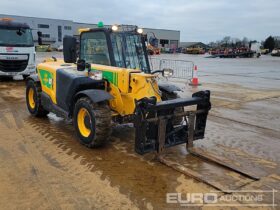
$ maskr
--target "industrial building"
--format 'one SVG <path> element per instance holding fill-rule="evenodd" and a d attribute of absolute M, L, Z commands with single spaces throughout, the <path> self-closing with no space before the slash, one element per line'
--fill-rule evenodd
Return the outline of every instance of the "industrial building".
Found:
<path fill-rule="evenodd" d="M 201 42 L 180 42 L 179 47 L 186 48 L 201 48 L 206 50 L 210 48 L 209 46 Z"/>
<path fill-rule="evenodd" d="M 50 44 L 54 47 L 58 47 L 62 45 L 63 37 L 66 35 L 78 35 L 79 28 L 96 28 L 98 24 L 81 23 L 75 22 L 71 20 L 53 19 L 47 18 L 31 17 L 21 16 L 12 15 L 0 14 L 0 18 L 10 18 L 18 22 L 27 23 L 33 30 L 33 37 L 36 44 L 38 41 L 37 31 L 42 31 L 42 39 L 44 44 Z M 176 30 L 158 29 L 147 28 L 143 28 L 145 33 L 149 39 L 150 36 L 155 36 L 159 41 L 159 47 L 173 48 L 177 48 L 180 41 L 180 31 Z"/>

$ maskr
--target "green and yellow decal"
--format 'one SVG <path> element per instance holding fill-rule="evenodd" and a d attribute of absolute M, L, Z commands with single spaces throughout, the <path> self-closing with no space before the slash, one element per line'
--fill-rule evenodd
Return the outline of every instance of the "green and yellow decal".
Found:
<path fill-rule="evenodd" d="M 107 79 L 109 82 L 117 86 L 118 84 L 118 74 L 116 73 L 111 72 L 107 71 L 103 71 L 103 78 Z"/>
<path fill-rule="evenodd" d="M 42 85 L 50 89 L 53 89 L 53 74 L 48 71 L 44 70 L 40 70 L 39 72 L 42 83 Z"/>
<path fill-rule="evenodd" d="M 111 83 L 115 85 L 116 86 L 118 86 L 118 73 L 107 71 L 102 70 L 103 78 L 107 80 Z M 98 69 L 91 69 L 94 71 L 98 71 Z"/>

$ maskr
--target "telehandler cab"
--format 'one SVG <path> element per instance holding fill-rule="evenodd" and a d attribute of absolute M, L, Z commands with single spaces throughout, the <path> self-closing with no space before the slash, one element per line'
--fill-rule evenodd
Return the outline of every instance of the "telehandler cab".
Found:
<path fill-rule="evenodd" d="M 55 58 L 49 59 L 37 66 L 37 73 L 29 77 L 27 81 L 26 95 L 27 107 L 32 116 L 42 117 L 52 112 L 59 116 L 72 119 L 79 141 L 88 147 L 95 147 L 100 146 L 107 142 L 111 132 L 111 121 L 122 123 L 133 122 L 135 129 L 135 151 L 140 154 L 155 151 L 160 152 L 165 148 L 184 143 L 192 147 L 192 140 L 203 139 L 208 112 L 211 108 L 210 99 L 210 91 L 201 91 L 193 94 L 191 98 L 179 98 L 175 92 L 181 89 L 170 84 L 157 82 L 160 76 L 169 77 L 173 74 L 173 69 L 165 69 L 151 72 L 149 63 L 143 30 L 135 26 L 115 26 L 111 28 L 100 27 L 98 28 L 81 30 L 79 49 L 77 54 L 76 39 L 68 36 L 64 37 L 63 44 L 64 61 Z M 184 107 L 196 105 L 196 111 L 185 111 Z"/>

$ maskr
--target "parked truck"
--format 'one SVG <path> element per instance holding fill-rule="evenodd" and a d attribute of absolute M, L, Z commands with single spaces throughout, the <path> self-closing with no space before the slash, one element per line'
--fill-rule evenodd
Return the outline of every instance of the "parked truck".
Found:
<path fill-rule="evenodd" d="M 10 77 L 18 75 L 22 75 L 25 78 L 31 74 L 35 72 L 35 50 L 31 28 L 27 24 L 15 22 L 12 19 L 0 19 L 0 76 L 6 76 Z"/>

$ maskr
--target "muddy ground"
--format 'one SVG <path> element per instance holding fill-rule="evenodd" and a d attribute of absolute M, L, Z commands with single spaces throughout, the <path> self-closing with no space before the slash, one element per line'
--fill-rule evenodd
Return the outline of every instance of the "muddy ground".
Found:
<path fill-rule="evenodd" d="M 92 150 L 81 146 L 76 140 L 72 123 L 59 118 L 52 114 L 43 119 L 37 119 L 30 116 L 25 106 L 25 83 L 18 77 L 16 81 L 6 80 L 0 82 L 0 209 L 162 209 L 187 208 L 178 204 L 166 204 L 166 193 L 207 193 L 217 189 L 212 186 L 196 180 L 158 162 L 153 154 L 141 156 L 135 153 L 133 147 L 134 131 L 132 125 L 115 126 L 110 142 L 106 147 Z M 178 79 L 171 80 L 185 90 L 180 95 L 184 96 L 201 89 L 208 89 L 212 91 L 212 108 L 208 121 L 205 140 L 195 141 L 195 147 L 200 150 L 253 175 L 261 179 L 257 181 L 212 164 L 187 153 L 183 144 L 166 151 L 165 158 L 175 161 L 206 181 L 225 191 L 245 191 L 249 195 L 254 195 L 260 190 L 268 191 L 280 189 L 280 105 L 280 59 L 264 56 L 259 59 L 211 59 L 200 56 L 174 55 L 162 55 L 174 59 L 193 60 L 198 66 L 201 86 L 194 88 L 187 85 L 187 81 Z M 218 192 L 220 209 L 241 209 L 254 207 L 242 207 L 246 202 L 230 201 L 224 200 L 225 192 Z M 272 192 L 266 192 L 263 202 L 254 204 L 272 204 Z M 216 207 L 200 206 L 193 206 L 192 209 L 216 209 Z M 280 193 L 276 191 L 274 199 L 276 204 L 280 204 Z M 244 195 L 244 192 L 233 192 L 228 195 Z M 51 54 L 38 54 L 38 60 Z M 263 206 L 258 209 L 268 209 L 273 207 Z"/>

